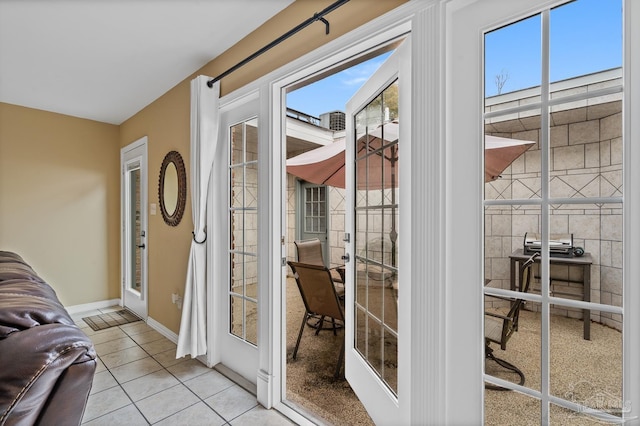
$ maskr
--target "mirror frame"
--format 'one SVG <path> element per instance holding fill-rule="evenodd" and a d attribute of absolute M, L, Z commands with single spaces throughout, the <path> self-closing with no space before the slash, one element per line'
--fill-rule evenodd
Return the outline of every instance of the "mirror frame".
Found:
<path fill-rule="evenodd" d="M 181 155 L 176 151 L 170 151 L 164 158 L 160 170 L 158 191 L 160 208 L 162 216 L 166 224 L 170 226 L 177 226 L 181 220 L 185 209 L 187 188 L 186 183 L 186 174 L 183 160 Z M 166 209 L 164 194 L 164 181 L 167 168 L 170 163 L 173 163 L 176 169 L 178 182 L 177 190 L 178 188 L 176 207 L 173 213 L 169 214 Z"/>

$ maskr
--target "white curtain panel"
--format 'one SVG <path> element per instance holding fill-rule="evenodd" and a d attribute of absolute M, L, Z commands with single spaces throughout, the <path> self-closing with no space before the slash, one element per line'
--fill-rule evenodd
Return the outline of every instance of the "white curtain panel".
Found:
<path fill-rule="evenodd" d="M 206 210 L 208 186 L 218 139 L 219 117 L 219 82 L 214 83 L 212 88 L 206 86 L 211 77 L 199 76 L 191 81 L 191 155 L 190 159 L 191 177 L 191 197 L 194 228 L 185 287 L 182 314 L 176 354 L 176 359 L 189 354 L 193 357 L 205 354 L 207 350 L 206 309 Z"/>

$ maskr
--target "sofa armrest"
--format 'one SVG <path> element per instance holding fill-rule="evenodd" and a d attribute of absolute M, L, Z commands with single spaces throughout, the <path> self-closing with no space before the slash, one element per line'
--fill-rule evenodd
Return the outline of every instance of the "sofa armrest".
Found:
<path fill-rule="evenodd" d="M 80 424 L 91 386 L 96 366 L 96 354 L 91 341 L 76 325 L 54 323 L 35 326 L 19 332 L 12 333 L 0 340 L 0 380 L 0 424 Z"/>

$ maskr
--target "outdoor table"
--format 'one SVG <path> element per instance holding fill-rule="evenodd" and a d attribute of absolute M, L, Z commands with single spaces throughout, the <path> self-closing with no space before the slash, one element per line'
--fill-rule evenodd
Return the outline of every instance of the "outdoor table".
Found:
<path fill-rule="evenodd" d="M 590 253 L 584 253 L 584 255 L 579 257 L 558 257 L 550 256 L 549 259 L 551 264 L 575 266 L 581 266 L 583 269 L 583 301 L 590 302 L 591 280 L 591 266 L 593 262 L 592 257 Z M 532 256 L 530 255 L 525 255 L 522 248 L 515 250 L 510 256 L 510 286 L 511 290 L 519 289 L 522 278 L 522 273 L 519 266 Z M 590 309 L 583 309 L 583 336 L 585 340 L 590 340 Z M 518 278 L 518 284 L 516 288 L 516 270 L 520 271 Z M 539 255 L 535 260 L 536 264 L 540 262 Z"/>

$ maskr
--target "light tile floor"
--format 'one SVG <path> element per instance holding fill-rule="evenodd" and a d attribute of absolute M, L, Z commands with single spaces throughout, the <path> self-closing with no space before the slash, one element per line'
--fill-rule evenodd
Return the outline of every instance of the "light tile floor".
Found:
<path fill-rule="evenodd" d="M 267 410 L 257 403 L 255 396 L 221 374 L 196 360 L 188 358 L 175 359 L 176 345 L 142 321 L 94 332 L 81 318 L 122 308 L 116 307 L 71 315 L 75 322 L 93 341 L 98 357 L 98 364 L 83 420 L 82 425 L 187 425 L 191 426 L 206 425 L 292 425 L 290 421 L 275 410 Z"/>

